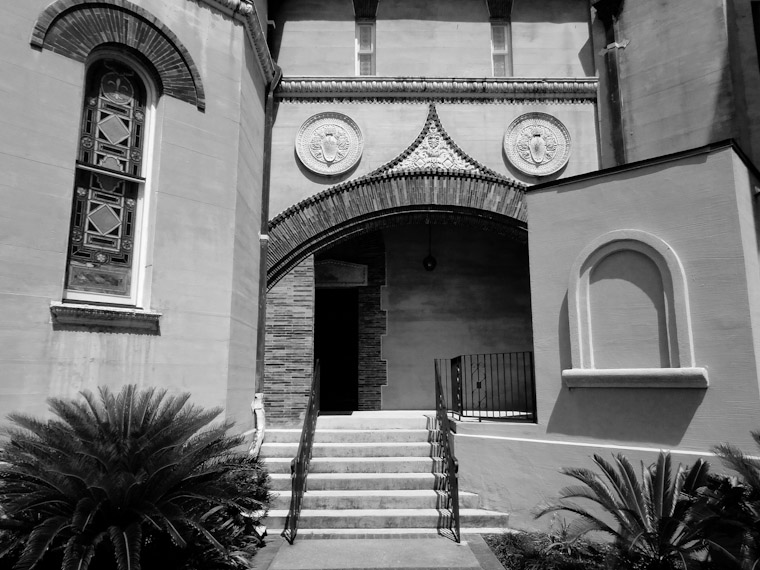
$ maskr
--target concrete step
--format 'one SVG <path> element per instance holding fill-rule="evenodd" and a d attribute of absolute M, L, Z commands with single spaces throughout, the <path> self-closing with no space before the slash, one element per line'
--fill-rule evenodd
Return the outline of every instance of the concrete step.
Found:
<path fill-rule="evenodd" d="M 434 412 L 412 411 L 399 411 L 397 412 L 355 412 L 345 415 L 320 415 L 317 421 L 317 430 L 328 429 L 367 430 L 408 429 L 426 429 L 428 425 L 428 416 L 434 416 Z"/>
<path fill-rule="evenodd" d="M 312 447 L 312 458 L 323 457 L 345 458 L 362 457 L 422 457 L 431 456 L 434 447 L 429 443 L 423 442 L 364 443 L 345 443 L 314 443 Z M 262 445 L 261 452 L 263 458 L 292 458 L 296 456 L 298 451 L 298 443 L 271 443 L 267 442 Z"/>
<path fill-rule="evenodd" d="M 311 529 L 346 529 L 415 528 L 448 528 L 450 519 L 449 511 L 434 509 L 331 509 L 319 510 L 305 509 L 301 511 L 298 528 Z M 464 528 L 508 528 L 508 514 L 480 509 L 460 509 L 460 525 Z M 271 509 L 265 524 L 272 529 L 284 528 L 287 509 Z"/>
<path fill-rule="evenodd" d="M 389 490 L 393 489 L 402 490 L 431 490 L 435 488 L 437 476 L 432 473 L 310 473 L 307 479 L 308 490 Z"/>
<path fill-rule="evenodd" d="M 433 473 L 435 463 L 432 457 L 367 457 L 345 458 L 331 458 L 315 457 L 310 461 L 309 478 L 314 473 Z M 270 474 L 281 473 L 290 473 L 291 458 L 268 457 L 263 461 Z"/>
<path fill-rule="evenodd" d="M 429 442 L 438 432 L 432 432 L 426 429 L 387 429 L 387 425 L 385 429 L 374 429 L 370 430 L 364 429 L 318 429 L 315 433 L 315 443 L 371 443 L 414 442 Z"/>
<path fill-rule="evenodd" d="M 280 428 L 266 428 L 264 442 L 267 443 L 298 443 L 300 440 L 302 429 Z"/>
<path fill-rule="evenodd" d="M 308 490 L 434 490 L 444 483 L 441 474 L 425 473 L 310 473 L 307 479 Z M 292 484 L 290 473 L 270 473 L 271 490 L 275 492 L 290 492 Z"/>
<path fill-rule="evenodd" d="M 315 443 L 365 443 L 376 442 L 380 443 L 403 442 L 426 442 L 433 441 L 438 432 L 424 429 L 319 429 L 315 433 Z M 277 428 L 267 428 L 265 436 L 265 443 L 292 443 L 297 445 L 300 441 L 301 429 Z"/>
<path fill-rule="evenodd" d="M 309 490 L 304 495 L 302 509 L 431 509 L 439 509 L 446 508 L 446 497 L 444 493 L 431 490 L 359 490 L 319 491 Z M 478 497 L 475 493 L 460 492 L 460 508 L 478 508 Z M 289 509 L 291 495 L 289 491 L 280 493 L 269 506 L 273 509 Z"/>

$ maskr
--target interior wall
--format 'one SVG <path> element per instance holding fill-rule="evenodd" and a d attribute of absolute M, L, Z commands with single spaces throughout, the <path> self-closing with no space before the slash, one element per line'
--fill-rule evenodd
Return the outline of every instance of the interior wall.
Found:
<path fill-rule="evenodd" d="M 451 357 L 464 354 L 525 351 L 533 349 L 531 326 L 527 247 L 498 236 L 472 229 L 450 226 L 432 225 L 432 253 L 437 260 L 437 267 L 430 273 L 423 268 L 422 261 L 428 252 L 428 226 L 418 225 L 383 230 L 386 252 L 386 285 L 383 289 L 382 303 L 387 315 L 387 331 L 382 344 L 382 355 L 388 366 L 388 384 L 382 391 L 382 409 L 432 409 L 434 405 L 434 359 Z"/>

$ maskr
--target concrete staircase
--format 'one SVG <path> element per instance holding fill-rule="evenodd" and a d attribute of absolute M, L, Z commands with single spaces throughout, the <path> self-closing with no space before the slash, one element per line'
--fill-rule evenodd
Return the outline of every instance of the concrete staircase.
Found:
<path fill-rule="evenodd" d="M 299 526 L 299 534 L 410 534 L 433 533 L 448 526 L 449 513 L 445 508 L 445 494 L 437 489 L 440 485 L 444 463 L 433 456 L 437 453 L 435 424 L 434 413 L 412 412 L 355 412 L 350 415 L 319 416 Z M 271 534 L 283 530 L 290 502 L 290 463 L 297 451 L 301 429 L 268 429 L 261 453 L 271 474 L 273 492 L 277 495 L 271 506 L 266 524 Z M 500 531 L 508 526 L 508 514 L 478 509 L 478 495 L 460 490 L 460 517 L 462 532 L 485 532 Z"/>

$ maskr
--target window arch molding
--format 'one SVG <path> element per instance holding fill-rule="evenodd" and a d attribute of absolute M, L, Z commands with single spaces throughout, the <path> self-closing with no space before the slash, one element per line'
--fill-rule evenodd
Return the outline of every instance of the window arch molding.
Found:
<path fill-rule="evenodd" d="M 570 344 L 573 369 L 563 371 L 562 375 L 568 387 L 707 387 L 707 370 L 696 367 L 693 342 L 687 281 L 683 266 L 675 251 L 665 242 L 653 234 L 641 230 L 623 229 L 609 232 L 596 238 L 584 248 L 573 263 L 568 286 L 568 311 Z M 630 251 L 642 254 L 655 264 L 661 276 L 666 309 L 666 327 L 670 368 L 597 369 L 594 365 L 593 337 L 591 327 L 590 290 L 592 270 L 613 253 Z"/>
<path fill-rule="evenodd" d="M 39 50 L 46 49 L 81 62 L 86 62 L 92 51 L 104 44 L 118 44 L 130 47 L 143 55 L 154 67 L 160 80 L 158 87 L 162 94 L 193 104 L 200 110 L 205 110 L 205 92 L 199 71 L 189 52 L 176 35 L 157 18 L 145 9 L 126 0 L 57 0 L 42 11 L 34 25 L 30 41 L 31 45 Z M 98 33 L 88 33 L 94 29 Z"/>

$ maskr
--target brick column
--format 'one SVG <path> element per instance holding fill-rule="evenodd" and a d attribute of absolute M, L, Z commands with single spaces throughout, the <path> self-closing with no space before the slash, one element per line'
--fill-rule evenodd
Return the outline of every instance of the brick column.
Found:
<path fill-rule="evenodd" d="M 314 257 L 310 256 L 294 268 L 268 292 L 267 303 L 266 342 L 264 392 L 267 422 L 272 426 L 286 426 L 299 427 L 303 424 L 312 380 L 314 353 Z"/>
<path fill-rule="evenodd" d="M 385 258 L 384 243 L 379 235 L 375 234 L 364 242 L 362 261 L 368 265 L 368 285 L 358 289 L 359 318 L 358 329 L 359 356 L 358 377 L 358 410 L 381 410 L 381 386 L 387 385 L 387 366 L 381 355 L 381 339 L 386 333 L 386 313 L 381 306 L 381 287 L 385 285 Z"/>

